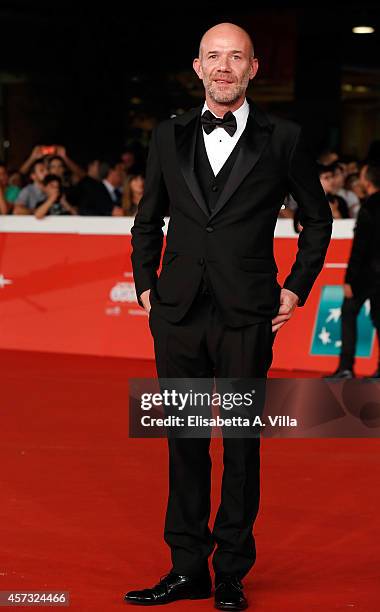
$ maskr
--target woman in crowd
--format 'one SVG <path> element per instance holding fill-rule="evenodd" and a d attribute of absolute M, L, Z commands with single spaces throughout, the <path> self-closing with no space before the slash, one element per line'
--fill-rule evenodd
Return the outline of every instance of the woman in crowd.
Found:
<path fill-rule="evenodd" d="M 144 178 L 142 174 L 137 174 L 133 175 L 129 175 L 126 180 L 123 187 L 122 205 L 123 211 L 125 216 L 133 216 L 136 214 L 138 206 L 143 195 L 144 191 Z"/>

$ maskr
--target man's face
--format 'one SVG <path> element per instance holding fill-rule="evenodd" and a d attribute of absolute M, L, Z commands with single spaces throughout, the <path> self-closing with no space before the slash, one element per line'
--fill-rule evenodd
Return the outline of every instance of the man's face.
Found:
<path fill-rule="evenodd" d="M 357 179 L 351 183 L 351 190 L 357 195 L 360 200 L 365 198 L 367 194 L 364 186 L 361 180 Z"/>
<path fill-rule="evenodd" d="M 325 172 L 320 175 L 320 180 L 323 190 L 324 188 L 325 193 L 332 193 L 332 187 L 333 173 L 331 172 Z"/>
<path fill-rule="evenodd" d="M 43 187 L 43 191 L 44 190 L 48 197 L 53 196 L 58 197 L 60 189 L 60 185 L 59 181 L 51 180 L 48 184 Z"/>
<path fill-rule="evenodd" d="M 143 194 L 144 188 L 144 178 L 140 175 L 138 175 L 131 180 L 130 183 L 131 190 L 139 195 Z"/>
<path fill-rule="evenodd" d="M 332 188 L 334 193 L 338 192 L 338 191 L 344 187 L 345 177 L 345 175 L 342 169 L 338 167 L 336 169 L 333 174 L 332 181 Z"/>
<path fill-rule="evenodd" d="M 366 195 L 368 194 L 368 190 L 370 186 L 370 184 L 368 180 L 366 175 L 367 173 L 368 165 L 364 165 L 361 170 L 360 172 L 359 179 L 362 186 Z"/>
<path fill-rule="evenodd" d="M 35 167 L 33 172 L 31 175 L 31 177 L 34 182 L 36 181 L 40 183 L 42 182 L 47 174 L 47 169 L 44 163 L 37 163 Z"/>
<path fill-rule="evenodd" d="M 65 167 L 62 161 L 58 159 L 54 159 L 49 162 L 49 173 L 58 176 L 62 178 L 64 174 L 65 170 Z"/>
<path fill-rule="evenodd" d="M 245 95 L 250 79 L 254 78 L 258 68 L 258 60 L 252 57 L 252 51 L 249 39 L 244 33 L 232 28 L 226 28 L 207 32 L 202 42 L 200 57 L 194 60 L 193 66 L 198 76 L 203 82 L 206 93 L 214 102 L 221 104 L 232 104 Z"/>
<path fill-rule="evenodd" d="M 98 179 L 99 179 L 100 164 L 100 160 L 93 160 L 92 162 L 88 164 L 88 175 L 93 178 Z"/>
<path fill-rule="evenodd" d="M 122 164 L 118 164 L 113 168 L 112 168 L 109 174 L 108 179 L 111 184 L 115 187 L 121 187 L 121 186 L 123 182 L 123 177 Z"/>
<path fill-rule="evenodd" d="M 350 174 L 357 173 L 359 170 L 358 162 L 354 161 L 347 163 L 346 166 L 346 174 L 348 175 Z"/>

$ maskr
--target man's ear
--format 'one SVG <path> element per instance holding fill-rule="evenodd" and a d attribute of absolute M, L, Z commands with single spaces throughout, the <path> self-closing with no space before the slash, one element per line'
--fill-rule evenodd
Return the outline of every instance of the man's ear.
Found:
<path fill-rule="evenodd" d="M 258 59 L 256 58 L 251 58 L 251 66 L 250 75 L 250 79 L 253 79 L 256 75 L 258 71 L 259 65 Z"/>
<path fill-rule="evenodd" d="M 203 78 L 202 71 L 201 63 L 199 58 L 195 58 L 193 61 L 193 68 L 199 78 L 201 79 Z"/>

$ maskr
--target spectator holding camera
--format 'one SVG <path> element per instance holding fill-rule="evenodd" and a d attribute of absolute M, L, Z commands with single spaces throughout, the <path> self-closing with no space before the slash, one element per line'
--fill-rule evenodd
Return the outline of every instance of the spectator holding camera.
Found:
<path fill-rule="evenodd" d="M 64 186 L 68 187 L 71 183 L 68 177 L 70 173 L 72 179 L 72 183 L 77 183 L 85 174 L 84 170 L 69 157 L 64 146 L 60 145 L 36 145 L 27 159 L 20 168 L 20 173 L 27 175 L 30 171 L 36 160 L 43 158 L 47 160 L 48 170 L 49 173 L 58 175 L 63 181 Z"/>
<path fill-rule="evenodd" d="M 36 161 L 43 161 L 46 154 L 43 150 L 47 148 L 40 145 L 36 145 L 33 149 L 28 157 L 19 169 L 20 174 L 26 176 L 30 176 L 33 167 Z"/>
<path fill-rule="evenodd" d="M 59 176 L 52 174 L 47 174 L 43 181 L 43 189 L 46 199 L 38 204 L 35 208 L 34 214 L 37 219 L 41 219 L 49 215 L 70 215 L 77 214 L 76 209 L 69 204 L 62 190 L 62 182 Z"/>
<path fill-rule="evenodd" d="M 47 158 L 47 163 L 48 173 L 56 175 L 60 177 L 64 189 L 67 189 L 73 185 L 78 183 L 85 175 L 85 171 L 67 155 L 65 147 L 60 145 L 58 146 L 54 146 L 54 153 Z"/>
<path fill-rule="evenodd" d="M 30 170 L 30 178 L 32 182 L 23 188 L 17 196 L 14 208 L 14 214 L 32 214 L 35 208 L 47 198 L 43 186 L 43 182 L 46 176 L 47 172 L 46 166 L 44 158 L 39 158 L 34 161 Z"/>

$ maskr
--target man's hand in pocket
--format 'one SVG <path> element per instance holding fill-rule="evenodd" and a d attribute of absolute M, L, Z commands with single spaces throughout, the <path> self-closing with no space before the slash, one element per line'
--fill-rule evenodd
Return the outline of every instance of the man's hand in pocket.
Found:
<path fill-rule="evenodd" d="M 148 314 L 149 314 L 151 306 L 150 301 L 150 289 L 148 289 L 141 294 L 140 298 L 144 306 L 144 308 Z"/>

